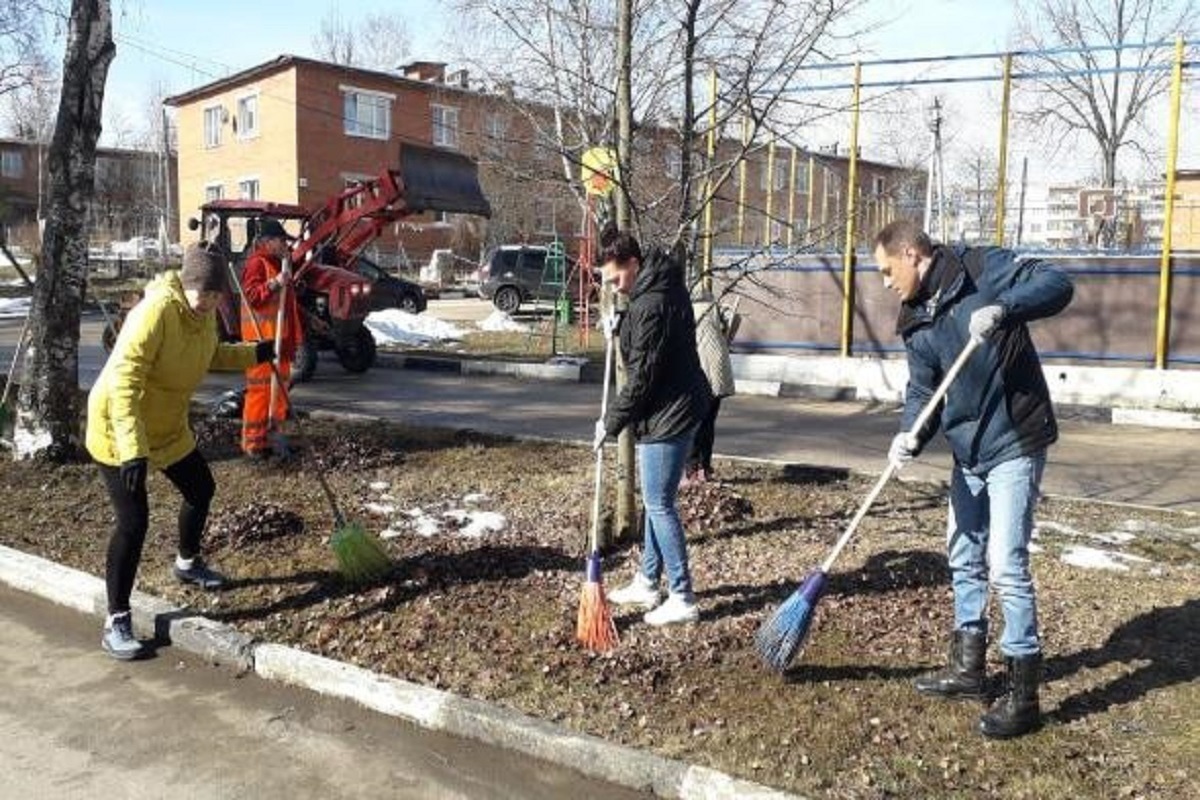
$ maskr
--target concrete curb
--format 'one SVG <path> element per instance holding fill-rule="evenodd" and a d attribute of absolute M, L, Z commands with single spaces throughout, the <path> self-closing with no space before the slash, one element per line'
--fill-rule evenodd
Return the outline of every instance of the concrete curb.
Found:
<path fill-rule="evenodd" d="M 341 699 L 350 700 L 378 712 L 405 719 L 424 728 L 474 740 L 541 759 L 611 783 L 679 800 L 798 800 L 797 796 L 745 781 L 709 768 L 696 766 L 568 730 L 560 726 L 512 710 L 394 678 L 291 647 L 256 641 L 232 627 L 175 606 L 157 597 L 135 591 L 131 603 L 135 628 L 140 632 L 154 631 L 158 638 L 209 661 Z M 101 617 L 105 614 L 105 586 L 100 578 L 0 544 L 0 581 L 20 590 L 85 613 Z"/>

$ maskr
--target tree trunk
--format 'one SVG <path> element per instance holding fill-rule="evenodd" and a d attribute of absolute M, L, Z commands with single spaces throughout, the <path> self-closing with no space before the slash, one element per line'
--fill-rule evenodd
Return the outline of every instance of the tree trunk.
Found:
<path fill-rule="evenodd" d="M 101 132 L 103 98 L 108 69 L 114 54 L 110 0 L 72 0 L 63 71 L 63 82 L 55 129 L 48 154 L 50 194 L 37 279 L 32 300 L 29 344 L 24 360 L 14 433 L 14 452 L 17 458 L 42 457 L 59 461 L 74 457 L 79 447 L 78 345 L 80 316 L 86 281 L 88 233 L 88 207 L 93 194 L 96 145 Z"/>

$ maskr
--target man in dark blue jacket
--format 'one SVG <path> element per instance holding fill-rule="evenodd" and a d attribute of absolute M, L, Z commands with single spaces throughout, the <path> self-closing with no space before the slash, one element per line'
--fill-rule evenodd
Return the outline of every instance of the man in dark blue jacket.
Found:
<path fill-rule="evenodd" d="M 1007 688 L 980 720 L 981 733 L 992 738 L 1017 737 L 1040 726 L 1038 696 L 1042 660 L 1035 592 L 1029 565 L 1029 544 L 1047 448 L 1058 436 L 1047 384 L 1025 323 L 1059 313 L 1070 301 L 1074 290 L 1068 275 L 1044 262 L 1018 258 L 1013 252 L 995 247 L 965 248 L 934 245 L 926 233 L 910 221 L 900 220 L 887 225 L 875 238 L 875 256 L 885 283 L 902 301 L 898 324 L 907 351 L 909 374 L 901 430 L 892 442 L 889 457 L 898 467 L 911 460 L 941 425 L 954 456 L 949 505 L 948 554 L 954 598 L 955 620 L 948 667 L 917 678 L 915 687 L 924 694 L 948 698 L 986 698 L 987 606 L 989 583 L 999 597 L 1005 624 L 999 647 L 1006 664 Z M 970 338 L 982 340 L 947 393 L 941 413 L 923 430 L 910 430 L 917 416 Z"/>

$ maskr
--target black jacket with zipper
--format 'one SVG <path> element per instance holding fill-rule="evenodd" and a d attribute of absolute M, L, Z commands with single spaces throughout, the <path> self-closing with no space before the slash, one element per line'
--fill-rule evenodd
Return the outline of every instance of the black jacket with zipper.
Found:
<path fill-rule="evenodd" d="M 619 343 L 626 367 L 626 382 L 606 413 L 605 429 L 613 437 L 629 424 L 638 442 L 654 442 L 674 438 L 697 426 L 709 409 L 710 391 L 697 354 L 693 309 L 685 284 L 683 266 L 666 251 L 654 248 L 642 263 L 630 295 L 629 305 L 619 329 Z"/>

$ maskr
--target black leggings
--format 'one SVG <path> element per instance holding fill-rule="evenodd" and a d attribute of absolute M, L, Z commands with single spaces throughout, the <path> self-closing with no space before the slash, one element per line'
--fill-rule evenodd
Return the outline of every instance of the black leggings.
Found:
<path fill-rule="evenodd" d="M 100 464 L 100 471 L 107 488 L 116 517 L 116 524 L 107 549 L 106 578 L 108 609 L 110 614 L 128 611 L 130 599 L 148 527 L 148 497 L 145 488 L 137 494 L 130 494 L 125 487 L 118 467 Z M 210 503 L 215 491 L 213 476 L 204 457 L 195 449 L 184 458 L 162 471 L 184 497 L 178 517 L 179 541 L 178 552 L 184 559 L 199 555 L 201 538 L 207 519 Z"/>

